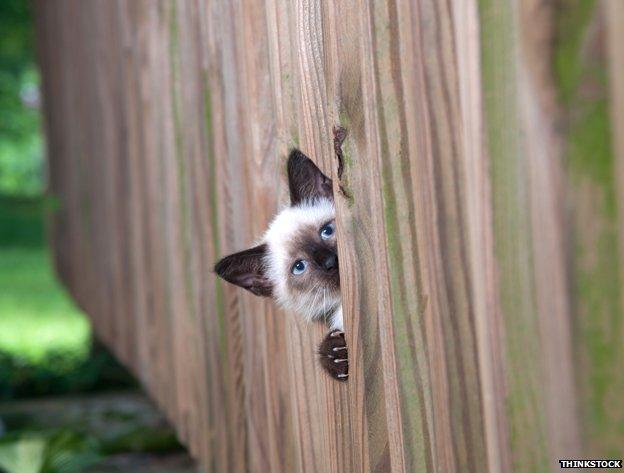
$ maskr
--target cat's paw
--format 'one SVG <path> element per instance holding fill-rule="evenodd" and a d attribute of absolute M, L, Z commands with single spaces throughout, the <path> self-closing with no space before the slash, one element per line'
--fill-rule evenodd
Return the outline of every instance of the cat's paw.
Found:
<path fill-rule="evenodd" d="M 336 330 L 329 332 L 319 346 L 318 351 L 319 359 L 322 366 L 328 373 L 333 378 L 340 381 L 346 381 L 348 378 L 348 370 L 349 366 L 348 359 L 348 354 L 344 332 Z"/>

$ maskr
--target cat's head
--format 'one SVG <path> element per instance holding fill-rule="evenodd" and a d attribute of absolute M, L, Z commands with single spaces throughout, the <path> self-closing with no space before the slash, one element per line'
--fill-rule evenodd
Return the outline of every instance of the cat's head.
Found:
<path fill-rule="evenodd" d="M 292 150 L 288 160 L 288 177 L 291 205 L 280 212 L 271 223 L 260 244 L 244 251 L 227 256 L 217 263 L 215 270 L 218 275 L 227 281 L 261 296 L 272 296 L 283 306 L 298 313 L 308 319 L 317 319 L 337 308 L 340 303 L 340 289 L 336 240 L 335 215 L 331 179 L 324 175 L 311 160 L 298 150 Z"/>

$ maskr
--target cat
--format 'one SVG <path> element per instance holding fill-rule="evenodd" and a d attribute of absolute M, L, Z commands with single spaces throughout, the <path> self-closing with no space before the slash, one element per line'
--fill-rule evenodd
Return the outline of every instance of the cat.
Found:
<path fill-rule="evenodd" d="M 290 199 L 290 206 L 284 208 L 276 215 L 258 244 L 249 249 L 224 257 L 214 267 L 218 276 L 259 296 L 272 297 L 280 306 L 299 315 L 307 321 L 325 321 L 330 329 L 318 349 L 320 365 L 335 379 L 345 382 L 348 378 L 348 354 L 344 334 L 336 237 L 335 214 L 332 181 L 301 151 L 294 149 L 289 154 L 287 170 Z"/>

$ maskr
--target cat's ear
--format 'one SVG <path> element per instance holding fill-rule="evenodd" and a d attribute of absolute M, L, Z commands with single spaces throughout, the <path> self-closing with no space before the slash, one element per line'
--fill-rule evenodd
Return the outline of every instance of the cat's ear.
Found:
<path fill-rule="evenodd" d="M 300 151 L 295 149 L 290 152 L 287 166 L 291 205 L 296 205 L 305 200 L 312 200 L 322 198 L 333 200 L 332 180 L 323 174 L 317 166 L 305 155 Z"/>
<path fill-rule="evenodd" d="M 229 282 L 248 290 L 256 295 L 268 297 L 272 295 L 272 286 L 271 281 L 265 276 L 264 260 L 267 250 L 267 244 L 262 244 L 254 247 L 228 256 L 220 260 L 215 266 L 215 271 L 220 277 Z"/>

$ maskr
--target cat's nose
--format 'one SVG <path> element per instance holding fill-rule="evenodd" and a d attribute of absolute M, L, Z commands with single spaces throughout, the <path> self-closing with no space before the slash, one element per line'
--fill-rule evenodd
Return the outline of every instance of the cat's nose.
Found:
<path fill-rule="evenodd" d="M 322 248 L 323 249 L 318 249 L 312 253 L 313 258 L 317 265 L 321 268 L 327 271 L 332 271 L 338 269 L 338 260 L 336 252 L 334 251 Z"/>
<path fill-rule="evenodd" d="M 328 271 L 333 270 L 338 268 L 338 260 L 337 255 L 333 254 L 327 256 L 324 260 L 322 264 L 323 268 Z"/>

